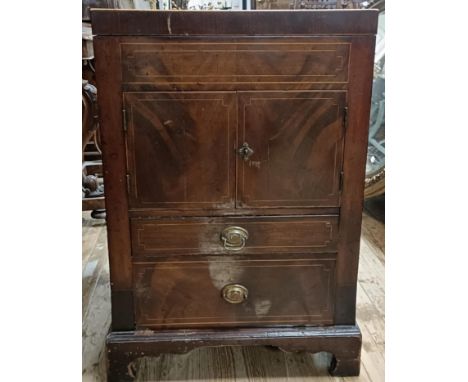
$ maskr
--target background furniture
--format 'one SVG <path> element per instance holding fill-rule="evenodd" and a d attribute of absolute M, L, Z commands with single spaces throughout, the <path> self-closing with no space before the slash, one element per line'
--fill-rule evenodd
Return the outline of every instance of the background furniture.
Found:
<path fill-rule="evenodd" d="M 91 27 L 90 23 L 82 22 L 82 211 L 92 210 L 92 216 L 98 217 L 102 217 L 105 212 L 104 191 L 102 177 L 102 164 L 100 144 L 100 138 L 98 118 L 97 95 L 97 90 L 95 84 L 94 55 L 93 49 Z"/>
<path fill-rule="evenodd" d="M 185 352 L 197 346 L 241 345 L 273 345 L 288 351 L 328 351 L 335 355 L 329 371 L 337 376 L 359 374 L 361 335 L 355 323 L 355 300 L 368 125 L 369 118 L 377 11 L 219 12 L 144 12 L 97 10 L 92 13 L 97 76 L 105 180 L 112 297 L 112 330 L 107 339 L 110 381 L 131 380 L 133 359 L 168 352 Z"/>
<path fill-rule="evenodd" d="M 105 206 L 102 176 L 102 166 L 99 130 L 97 106 L 97 91 L 95 86 L 89 84 L 87 80 L 83 80 L 82 83 L 82 211 L 93 210 L 92 216 L 97 214 L 102 215 Z"/>
<path fill-rule="evenodd" d="M 379 10 L 378 29 L 376 39 L 376 45 L 374 61 L 374 74 L 370 123 L 368 148 L 366 168 L 365 191 L 365 198 L 369 199 L 380 196 L 379 200 L 384 200 L 383 195 L 385 191 L 385 0 L 369 1 L 367 7 Z"/>

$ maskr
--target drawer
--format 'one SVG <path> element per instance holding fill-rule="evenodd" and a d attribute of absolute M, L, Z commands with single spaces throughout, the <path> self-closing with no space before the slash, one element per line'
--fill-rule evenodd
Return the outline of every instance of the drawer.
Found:
<path fill-rule="evenodd" d="M 135 316 L 137 328 L 172 328 L 211 327 L 276 325 L 280 326 L 297 325 L 324 325 L 333 323 L 333 308 L 335 281 L 335 255 L 328 254 L 319 259 L 299 258 L 292 260 L 266 260 L 232 261 L 215 257 L 210 257 L 197 261 L 162 262 L 152 263 L 134 263 Z"/>
<path fill-rule="evenodd" d="M 277 39 L 266 41 L 250 40 L 246 38 L 244 42 L 229 40 L 220 40 L 209 42 L 198 42 L 176 39 L 159 41 L 155 38 L 131 42 L 121 43 L 122 71 L 123 84 L 173 84 L 202 83 L 206 84 L 223 83 L 287 83 L 296 82 L 319 83 L 346 83 L 348 79 L 350 44 L 346 39 L 310 39 L 305 41 Z"/>
<path fill-rule="evenodd" d="M 189 218 L 177 220 L 168 219 L 162 220 L 133 219 L 131 223 L 132 245 L 133 255 L 165 255 L 176 254 L 180 255 L 245 253 L 246 254 L 269 253 L 335 252 L 337 246 L 338 216 L 316 216 L 312 217 L 259 217 L 251 218 L 241 217 L 219 218 Z"/>

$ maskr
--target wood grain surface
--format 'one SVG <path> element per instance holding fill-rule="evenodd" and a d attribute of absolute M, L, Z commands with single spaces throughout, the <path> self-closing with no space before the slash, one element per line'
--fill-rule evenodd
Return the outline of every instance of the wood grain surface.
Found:
<path fill-rule="evenodd" d="M 361 229 L 363 184 L 377 11 L 221 12 L 141 12 L 108 10 L 92 12 L 96 53 L 100 105 L 107 199 L 112 313 L 112 333 L 108 338 L 109 381 L 134 380 L 137 358 L 191 350 L 197 346 L 234 345 L 271 345 L 294 351 L 326 351 L 335 354 L 330 369 L 333 375 L 350 376 L 359 375 L 361 334 L 356 324 L 356 299 Z M 314 226 L 301 234 L 292 220 L 283 228 L 273 215 L 262 218 L 263 212 L 271 208 L 279 211 L 278 216 L 291 216 L 289 210 L 304 210 L 297 215 L 309 215 L 312 209 L 339 208 L 338 230 Z M 219 230 L 232 216 L 212 217 L 207 211 L 226 210 L 261 210 L 258 216 L 245 218 L 245 227 L 224 227 L 221 238 L 224 249 L 241 248 L 244 259 L 217 251 L 183 257 L 177 250 L 204 252 L 206 242 L 219 247 Z M 138 220 L 155 221 L 158 215 L 130 215 L 129 210 L 174 210 L 172 229 L 161 225 L 131 232 L 129 222 Z M 128 335 L 136 326 L 143 330 L 180 327 L 179 333 L 204 325 L 210 327 L 236 325 L 250 328 L 216 329 L 208 341 L 196 338 L 204 330 L 194 331 L 187 340 L 175 331 L 141 335 L 140 331 Z M 300 250 L 300 246 L 313 246 L 306 233 L 319 236 L 325 233 L 332 244 L 323 252 Z M 177 220 L 191 219 L 184 212 L 199 210 L 198 219 L 214 220 L 208 231 Z M 275 326 L 295 324 L 334 324 L 326 328 L 268 328 L 266 322 Z M 239 307 L 223 305 L 227 290 L 234 299 L 241 298 Z M 243 334 L 262 322 L 266 325 L 254 328 L 262 341 L 251 340 Z M 230 285 L 217 285 L 214 279 L 225 270 Z M 261 248 L 274 247 L 269 259 Z M 270 310 L 263 316 L 255 310 L 266 309 L 265 300 Z M 262 219 L 272 220 L 268 230 Z M 327 246 L 327 238 L 317 241 Z M 230 338 L 242 334 L 240 341 Z"/>
<path fill-rule="evenodd" d="M 339 217 L 332 215 L 316 216 L 291 216 L 259 217 L 193 218 L 149 219 L 131 219 L 133 257 L 163 255 L 169 256 L 176 255 L 212 254 L 217 255 L 233 254 L 233 250 L 225 249 L 221 236 L 222 231 L 227 227 L 238 226 L 248 231 L 248 237 L 243 248 L 234 252 L 238 254 L 262 254 L 314 252 L 336 252 Z"/>
<path fill-rule="evenodd" d="M 120 46 L 122 59 L 122 80 L 125 85 L 152 84 L 160 86 L 166 84 L 204 83 L 212 85 L 219 83 L 227 84 L 234 83 L 262 83 L 277 82 L 285 84 L 290 82 L 323 83 L 347 83 L 350 48 L 349 36 L 320 38 L 313 36 L 290 38 L 279 37 L 275 39 L 265 37 L 260 40 L 251 36 L 229 37 L 210 36 L 202 40 L 198 38 L 175 37 L 168 41 L 161 38 L 135 37 L 122 37 Z"/>
<path fill-rule="evenodd" d="M 237 260 L 216 256 L 206 257 L 192 261 L 173 261 L 172 259 L 156 262 L 134 263 L 135 301 L 135 315 L 137 329 L 156 328 L 165 328 L 232 327 L 276 325 L 280 326 L 333 324 L 334 270 L 336 254 L 329 254 L 327 258 L 315 259 L 308 253 L 302 259 L 291 260 L 287 257 L 275 260 Z M 225 301 L 221 296 L 223 288 L 233 284 L 239 284 L 247 289 L 249 295 L 241 304 L 231 304 Z"/>
<path fill-rule="evenodd" d="M 378 13 L 378 10 L 327 10 L 313 11 L 309 10 L 285 11 L 224 11 L 208 12 L 186 11 L 181 12 L 129 10 L 114 10 L 94 9 L 91 13 L 93 34 L 104 35 L 139 35 L 143 36 L 154 35 L 178 36 L 199 35 L 280 35 L 286 34 L 297 35 L 311 35 L 318 34 L 322 35 L 363 34 L 374 34 L 377 28 L 377 18 L 373 13 Z"/>
<path fill-rule="evenodd" d="M 113 316 L 112 325 L 115 330 L 130 330 L 134 322 L 133 317 L 131 295 L 132 280 L 130 231 L 129 227 L 126 179 L 126 163 L 124 134 L 122 116 L 122 100 L 120 92 L 121 77 L 119 63 L 118 39 L 112 38 L 102 39 L 98 35 L 93 39 L 96 61 L 96 71 L 102 73 L 97 80 L 97 89 L 107 89 L 99 95 L 99 117 L 105 192 L 107 231 L 110 254 L 110 272 L 112 283 L 112 306 Z"/>
<path fill-rule="evenodd" d="M 363 340 L 361 373 L 359 377 L 333 377 L 328 375 L 327 368 L 330 362 L 330 355 L 326 353 L 309 354 L 305 353 L 288 353 L 269 347 L 220 347 L 196 349 L 186 354 L 172 355 L 168 354 L 155 358 L 143 358 L 135 364 L 136 381 L 186 381 L 191 380 L 216 381 L 306 381 L 329 382 L 384 382 L 385 352 L 385 333 L 384 266 L 385 262 L 384 249 L 384 225 L 369 216 L 363 215 L 357 298 L 357 321 L 362 333 Z M 104 349 L 106 336 L 110 325 L 110 294 L 105 221 L 90 219 L 89 213 L 83 213 L 83 382 L 100 382 L 105 381 Z"/>
<path fill-rule="evenodd" d="M 340 173 L 342 168 L 344 128 L 344 114 L 346 98 L 346 92 L 297 92 L 293 91 L 271 92 L 251 91 L 253 92 L 239 92 L 239 126 L 238 130 L 239 144 L 246 142 L 253 148 L 254 152 L 247 162 L 238 157 L 239 178 L 237 188 L 237 204 L 240 208 L 249 207 L 299 207 L 340 206 Z"/>
<path fill-rule="evenodd" d="M 127 149 L 129 180 L 129 199 L 130 207 L 160 207 L 180 209 L 223 208 L 234 207 L 235 169 L 234 153 L 237 121 L 236 98 L 234 92 L 175 92 L 169 93 L 148 92 L 144 93 L 124 93 L 124 106 L 128 115 Z"/>
<path fill-rule="evenodd" d="M 340 186 L 344 144 L 346 91 L 293 91 L 271 92 L 254 91 L 247 92 L 169 92 L 124 93 L 124 104 L 127 129 L 128 185 L 130 208 L 173 208 L 177 210 L 240 208 L 289 208 L 338 207 L 340 203 Z M 246 161 L 234 152 L 245 142 L 253 149 L 253 154 Z M 236 183 L 236 165 L 238 170 Z"/>

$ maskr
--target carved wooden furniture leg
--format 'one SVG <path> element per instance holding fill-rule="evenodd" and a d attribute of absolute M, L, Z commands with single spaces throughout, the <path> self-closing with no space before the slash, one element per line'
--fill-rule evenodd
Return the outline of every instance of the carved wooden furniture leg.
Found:
<path fill-rule="evenodd" d="M 360 337 L 358 341 L 356 338 L 355 343 L 351 344 L 352 349 L 342 349 L 346 351 L 342 351 L 336 348 L 333 353 L 333 357 L 329 369 L 329 373 L 334 376 L 359 376 L 360 370 L 361 339 Z"/>
<path fill-rule="evenodd" d="M 339 358 L 334 355 L 329 369 L 329 373 L 334 376 L 359 376 L 360 370 L 360 353 L 357 357 L 351 358 L 348 356 L 339 356 Z"/>
<path fill-rule="evenodd" d="M 263 328 L 203 330 L 180 330 L 120 332 L 110 333 L 107 338 L 108 382 L 114 382 L 133 381 L 137 374 L 136 359 L 143 357 L 154 357 L 167 353 L 185 353 L 195 348 L 227 345 L 231 346 L 256 345 L 263 346 L 268 345 L 277 347 L 284 351 L 293 352 L 303 351 L 313 353 L 325 351 L 333 354 L 333 359 L 329 370 L 332 375 L 341 376 L 355 376 L 359 374 L 360 364 L 361 334 L 358 326 L 332 326 L 330 327 L 274 328 Z"/>

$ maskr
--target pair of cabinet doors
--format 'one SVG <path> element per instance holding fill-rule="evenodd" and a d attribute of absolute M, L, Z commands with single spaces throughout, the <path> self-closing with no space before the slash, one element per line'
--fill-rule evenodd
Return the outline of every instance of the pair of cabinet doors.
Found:
<path fill-rule="evenodd" d="M 126 133 L 127 167 L 130 208 L 154 208 L 182 210 L 252 208 L 284 208 L 339 207 L 346 118 L 346 91 L 210 91 L 206 92 L 127 92 L 123 94 L 124 122 Z"/>

